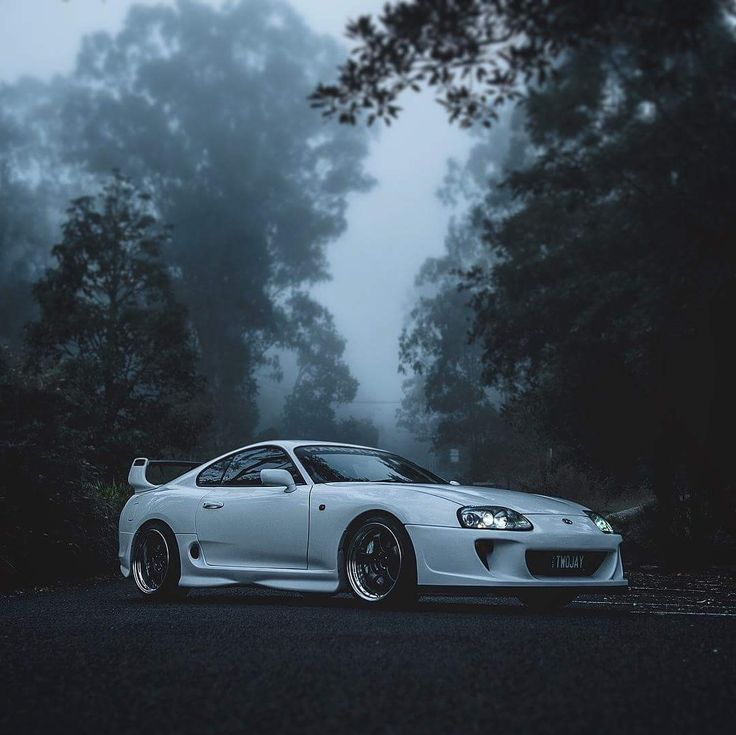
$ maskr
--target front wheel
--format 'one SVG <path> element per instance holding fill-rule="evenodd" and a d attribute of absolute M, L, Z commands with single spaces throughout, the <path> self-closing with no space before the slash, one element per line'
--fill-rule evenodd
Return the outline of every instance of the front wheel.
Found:
<path fill-rule="evenodd" d="M 348 541 L 345 557 L 345 572 L 352 594 L 364 604 L 382 606 L 399 606 L 415 603 L 417 594 L 416 565 L 414 551 L 409 536 L 401 524 L 389 517 L 378 516 L 368 518 L 353 532 Z"/>
<path fill-rule="evenodd" d="M 178 548 L 174 535 L 169 528 L 162 523 L 153 523 L 141 529 L 134 538 L 132 554 L 132 576 L 139 591 L 150 599 L 172 599 L 186 595 L 187 590 L 178 586 L 181 573 L 181 565 Z"/>
<path fill-rule="evenodd" d="M 537 612 L 547 612 L 556 610 L 564 607 L 575 599 L 577 594 L 569 590 L 543 589 L 537 589 L 519 593 L 518 598 L 527 608 Z"/>

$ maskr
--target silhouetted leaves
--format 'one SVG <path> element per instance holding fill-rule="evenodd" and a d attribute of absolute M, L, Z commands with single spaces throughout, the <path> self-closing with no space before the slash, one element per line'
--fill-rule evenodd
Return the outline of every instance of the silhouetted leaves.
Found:
<path fill-rule="evenodd" d="M 416 90 L 424 84 L 437 90 L 439 102 L 446 108 L 449 120 L 466 127 L 478 121 L 488 126 L 497 117 L 495 107 L 524 97 L 529 86 L 544 85 L 564 55 L 572 50 L 593 49 L 623 41 L 646 51 L 652 46 L 667 52 L 680 50 L 693 44 L 703 20 L 728 7 L 726 0 L 703 2 L 637 2 L 633 0 L 559 0 L 553 4 L 536 0 L 411 0 L 386 4 L 377 21 L 367 15 L 347 24 L 347 35 L 357 44 L 339 70 L 337 83 L 319 83 L 309 99 L 327 117 L 336 117 L 341 122 L 353 124 L 365 113 L 389 123 L 397 114 L 396 100 L 408 89 Z"/>

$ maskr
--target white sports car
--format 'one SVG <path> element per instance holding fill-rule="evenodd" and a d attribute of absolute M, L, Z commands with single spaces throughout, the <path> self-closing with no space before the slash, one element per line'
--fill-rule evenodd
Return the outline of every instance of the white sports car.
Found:
<path fill-rule="evenodd" d="M 493 591 L 515 595 L 531 607 L 563 606 L 581 592 L 624 591 L 626 586 L 619 547 L 621 539 L 602 516 L 576 503 L 536 494 L 460 485 L 447 481 L 395 454 L 372 448 L 316 441 L 271 441 L 242 448 L 195 467 L 165 484 L 154 484 L 163 464 L 140 457 L 133 462 L 128 479 L 135 491 L 121 513 L 119 532 L 119 556 L 123 575 L 132 576 L 140 592 L 150 597 L 170 597 L 191 588 L 244 584 L 310 593 L 331 594 L 347 590 L 366 604 L 381 605 L 409 602 L 421 592 L 462 594 Z"/>

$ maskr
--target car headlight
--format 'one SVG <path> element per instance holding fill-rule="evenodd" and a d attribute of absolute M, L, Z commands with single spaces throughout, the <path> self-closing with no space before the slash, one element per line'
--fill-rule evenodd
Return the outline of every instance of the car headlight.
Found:
<path fill-rule="evenodd" d="M 601 515 L 595 512 L 591 511 L 585 511 L 585 513 L 595 524 L 603 533 L 607 533 L 609 534 L 614 533 L 614 529 L 606 519 Z"/>
<path fill-rule="evenodd" d="M 499 530 L 524 531 L 532 530 L 533 526 L 529 520 L 518 512 L 507 508 L 494 506 L 461 507 L 458 511 L 458 516 L 461 526 L 466 528 Z"/>

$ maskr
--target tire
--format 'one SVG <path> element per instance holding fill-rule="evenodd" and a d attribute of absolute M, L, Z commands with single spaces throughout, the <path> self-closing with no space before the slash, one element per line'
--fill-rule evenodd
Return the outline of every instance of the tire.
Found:
<path fill-rule="evenodd" d="M 518 598 L 525 607 L 536 612 L 548 612 L 560 609 L 566 606 L 577 597 L 577 593 L 567 590 L 548 589 L 540 590 L 538 589 L 518 594 Z"/>
<path fill-rule="evenodd" d="M 134 540 L 131 558 L 132 576 L 139 592 L 149 600 L 170 600 L 180 598 L 186 595 L 188 590 L 178 587 L 181 575 L 181 564 L 178 547 L 174 534 L 168 526 L 160 522 L 154 522 L 146 525 L 138 531 Z"/>
<path fill-rule="evenodd" d="M 346 544 L 344 558 L 344 570 L 349 589 L 355 598 L 365 605 L 380 607 L 401 607 L 414 605 L 417 597 L 417 580 L 415 555 L 411 541 L 404 527 L 394 519 L 386 516 L 376 515 L 364 519 L 350 535 Z"/>

